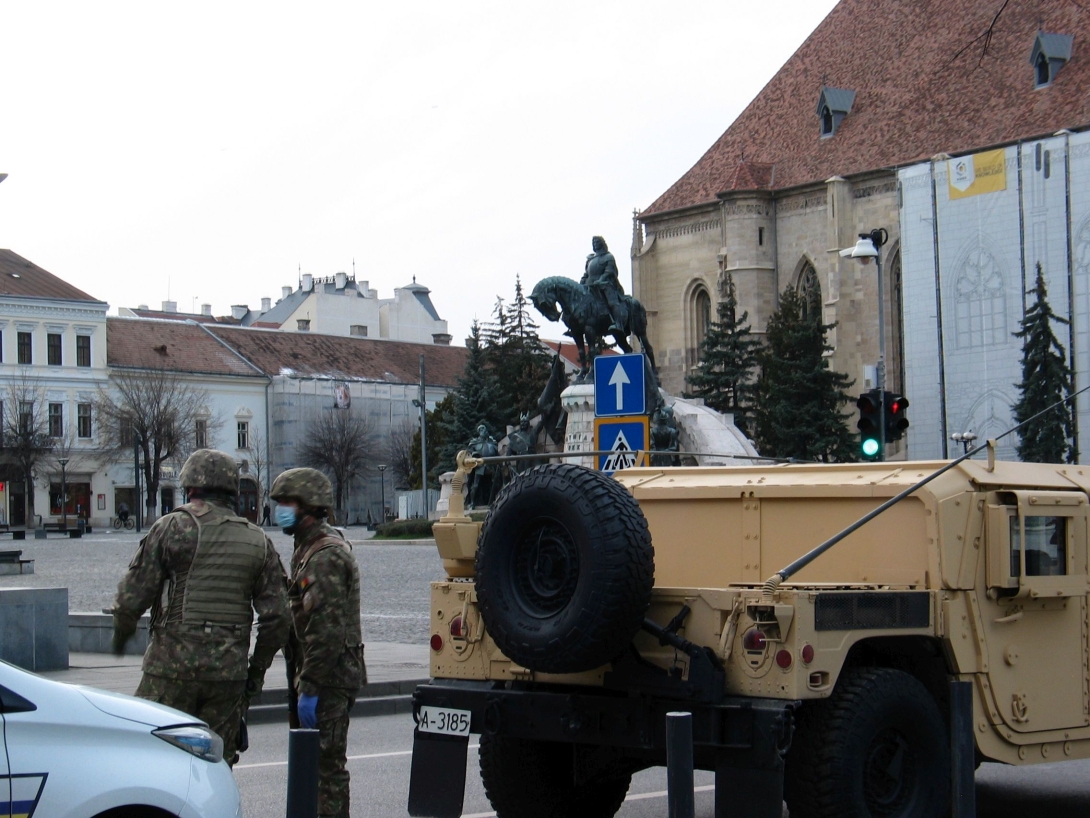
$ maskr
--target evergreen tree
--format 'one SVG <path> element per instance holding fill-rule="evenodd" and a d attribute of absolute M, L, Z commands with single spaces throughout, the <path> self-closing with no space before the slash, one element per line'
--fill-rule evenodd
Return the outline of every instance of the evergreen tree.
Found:
<path fill-rule="evenodd" d="M 520 278 L 516 273 L 515 298 L 507 307 L 508 347 L 504 354 L 501 376 L 501 386 L 507 390 L 509 403 L 514 411 L 509 422 L 515 425 L 523 412 L 534 415 L 537 409 L 537 402 L 549 379 L 551 371 L 551 353 L 538 337 L 538 327 L 531 317 L 529 303 L 524 294 Z"/>
<path fill-rule="evenodd" d="M 755 419 L 755 441 L 762 455 L 828 462 L 855 460 L 855 435 L 846 425 L 847 416 L 840 409 L 850 399 L 846 391 L 854 382 L 845 375 L 831 370 L 823 354 L 830 349 L 826 342 L 826 332 L 836 326 L 821 324 L 819 311 L 809 310 L 810 317 L 804 316 L 803 297 L 790 287 L 782 294 L 779 308 L 769 319 L 765 346 L 758 356 L 761 369 L 756 388 Z"/>
<path fill-rule="evenodd" d="M 1072 372 L 1066 361 L 1066 351 L 1053 333 L 1052 321 L 1067 325 L 1069 321 L 1053 313 L 1048 301 L 1042 266 L 1038 261 L 1035 287 L 1027 293 L 1036 296 L 1021 322 L 1021 330 L 1012 334 L 1023 340 L 1022 382 L 1016 385 L 1021 394 L 1013 409 L 1015 420 L 1021 423 L 1068 396 L 1072 388 Z M 1071 446 L 1072 421 L 1070 405 L 1065 403 L 1021 429 L 1017 451 L 1022 461 L 1052 463 L 1075 462 L 1076 453 Z"/>
<path fill-rule="evenodd" d="M 686 379 L 692 391 L 687 397 L 702 397 L 708 406 L 720 412 L 733 413 L 735 425 L 745 434 L 750 433 L 754 385 L 753 378 L 760 342 L 752 337 L 747 312 L 737 315 L 738 307 L 736 289 L 732 278 L 729 274 L 725 279 L 724 298 L 717 305 L 718 322 L 712 322 L 701 344 L 701 361 Z"/>
<path fill-rule="evenodd" d="M 511 348 L 512 336 L 507 308 L 502 297 L 497 296 L 492 315 L 493 320 L 485 324 L 481 333 L 481 341 L 484 363 L 494 377 L 497 385 L 493 415 L 502 419 L 502 424 L 509 422 L 509 418 L 515 410 L 515 401 L 512 396 L 510 381 L 509 353 Z M 504 435 L 506 425 L 502 425 L 492 430 L 498 439 Z"/>
<path fill-rule="evenodd" d="M 469 441 L 476 436 L 476 428 L 482 422 L 486 423 L 497 440 L 503 435 L 496 432 L 504 432 L 505 416 L 497 413 L 500 390 L 496 377 L 487 364 L 485 352 L 482 346 L 482 333 L 478 322 L 474 320 L 468 346 L 469 352 L 464 371 L 455 391 L 453 412 L 442 421 L 441 428 L 444 439 L 440 460 L 441 471 L 453 470 L 458 451 L 465 448 Z"/>

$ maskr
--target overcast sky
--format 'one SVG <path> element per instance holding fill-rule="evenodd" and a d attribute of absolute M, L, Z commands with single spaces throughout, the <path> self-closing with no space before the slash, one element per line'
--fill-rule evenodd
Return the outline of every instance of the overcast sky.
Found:
<path fill-rule="evenodd" d="M 646 207 L 697 161 L 835 4 L 834 0 L 699 1 L 674 3 L 609 0 L 536 4 L 514 2 L 310 3 L 90 3 L 83 1 L 5 3 L 0 68 L 0 170 L 10 176 L 0 187 L 0 246 L 9 248 L 116 308 L 173 299 L 184 312 L 210 301 L 217 316 L 297 285 L 299 268 L 320 277 L 354 269 L 385 297 L 417 276 L 460 345 L 475 317 L 487 321 L 497 296 L 512 297 L 516 272 L 529 287 L 546 275 L 580 276 L 592 234 L 605 235 L 629 291 L 632 208 Z M 559 338 L 560 330 L 537 315 L 544 337 Z"/>

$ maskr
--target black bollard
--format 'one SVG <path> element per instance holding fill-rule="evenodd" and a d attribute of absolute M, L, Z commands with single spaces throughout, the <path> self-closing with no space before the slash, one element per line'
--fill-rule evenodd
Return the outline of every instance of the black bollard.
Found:
<path fill-rule="evenodd" d="M 668 818 L 694 818 L 695 814 L 693 742 L 692 729 L 692 715 L 687 712 L 668 712 L 666 717 L 667 780 L 668 792 Z"/>
<path fill-rule="evenodd" d="M 286 818 L 317 818 L 319 740 L 319 731 L 315 729 L 290 729 L 289 733 L 287 801 Z"/>

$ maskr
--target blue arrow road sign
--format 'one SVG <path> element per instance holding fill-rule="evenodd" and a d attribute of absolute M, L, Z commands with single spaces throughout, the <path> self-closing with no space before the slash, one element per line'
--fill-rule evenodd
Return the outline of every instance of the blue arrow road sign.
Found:
<path fill-rule="evenodd" d="M 599 418 L 594 421 L 594 435 L 595 449 L 599 451 L 610 451 L 610 455 L 598 455 L 598 470 L 611 474 L 616 471 L 636 465 L 637 452 L 648 450 L 649 422 L 647 416 L 633 417 Z"/>
<path fill-rule="evenodd" d="M 594 361 L 595 383 L 595 413 L 597 417 L 608 417 L 642 415 L 645 411 L 645 357 L 641 352 L 623 355 L 611 356 L 598 355 Z"/>

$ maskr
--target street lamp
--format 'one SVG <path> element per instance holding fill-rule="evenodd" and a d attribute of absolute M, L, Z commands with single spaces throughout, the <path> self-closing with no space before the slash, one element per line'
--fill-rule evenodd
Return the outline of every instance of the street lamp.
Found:
<path fill-rule="evenodd" d="M 66 466 L 69 461 L 69 458 L 58 458 L 62 473 L 61 496 L 62 518 L 62 530 L 67 530 L 67 509 L 66 486 Z"/>
<path fill-rule="evenodd" d="M 950 435 L 950 438 L 956 442 L 963 444 L 965 454 L 967 454 L 972 443 L 978 436 L 970 430 L 965 432 L 955 432 Z"/>
<path fill-rule="evenodd" d="M 386 521 L 386 515 L 384 493 L 384 473 L 388 466 L 384 464 L 382 465 L 378 465 L 377 467 L 380 472 L 381 496 L 380 524 L 384 524 Z"/>
<path fill-rule="evenodd" d="M 841 257 L 858 259 L 865 267 L 873 257 L 877 267 L 879 334 L 879 352 L 876 370 L 877 388 L 880 396 L 879 409 L 879 457 L 885 459 L 886 428 L 885 387 L 885 330 L 884 307 L 884 289 L 880 249 L 888 240 L 888 232 L 881 227 L 866 233 L 860 233 L 856 246 L 839 251 Z"/>

